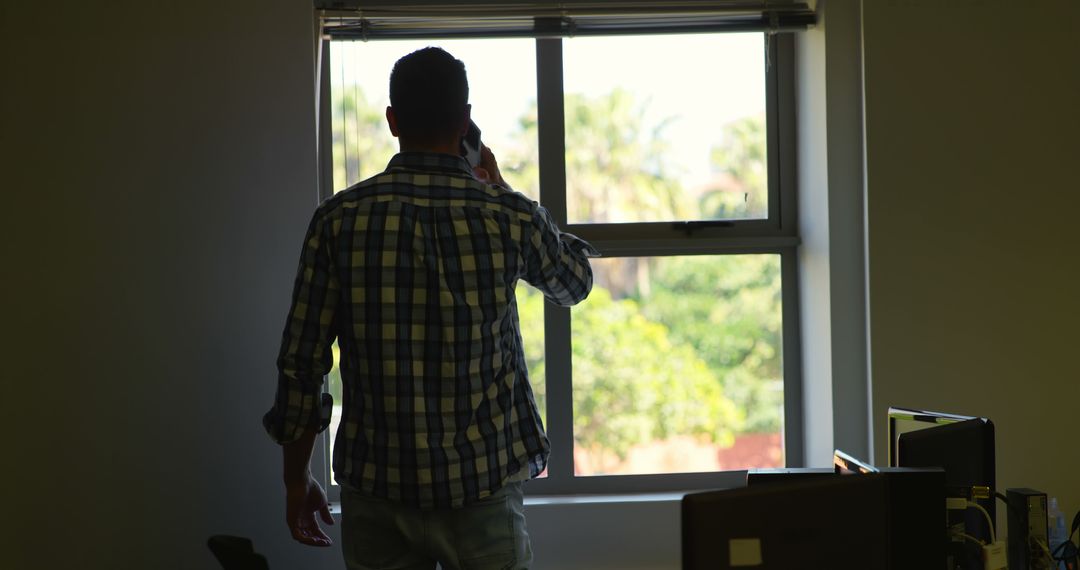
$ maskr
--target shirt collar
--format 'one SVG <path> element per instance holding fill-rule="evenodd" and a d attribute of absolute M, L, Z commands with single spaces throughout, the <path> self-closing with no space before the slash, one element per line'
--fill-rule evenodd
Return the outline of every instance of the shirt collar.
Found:
<path fill-rule="evenodd" d="M 474 176 L 472 169 L 463 157 L 448 154 L 424 152 L 400 152 L 390 159 L 386 170 L 401 169 L 428 170 L 440 171 L 451 173 L 463 174 L 470 177 Z"/>

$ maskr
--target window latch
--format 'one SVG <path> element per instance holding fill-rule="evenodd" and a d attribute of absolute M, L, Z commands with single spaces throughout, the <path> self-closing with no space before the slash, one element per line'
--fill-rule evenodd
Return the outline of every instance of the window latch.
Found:
<path fill-rule="evenodd" d="M 734 222 L 726 220 L 712 220 L 708 221 L 688 221 L 672 222 L 673 229 L 683 231 L 687 236 L 691 236 L 695 231 L 706 228 L 725 228 L 734 227 Z"/>

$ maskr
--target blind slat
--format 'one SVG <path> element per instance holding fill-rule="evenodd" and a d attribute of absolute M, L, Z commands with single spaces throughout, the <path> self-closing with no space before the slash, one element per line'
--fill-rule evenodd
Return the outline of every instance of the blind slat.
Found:
<path fill-rule="evenodd" d="M 324 31 L 330 38 L 371 40 L 392 39 L 544 37 L 762 31 L 783 32 L 805 29 L 816 22 L 816 13 L 804 4 L 767 4 L 759 2 L 676 2 L 645 4 L 631 2 L 581 3 L 563 4 L 556 10 L 549 4 L 522 3 L 518 4 L 428 4 L 407 6 L 370 4 L 353 0 L 317 0 L 316 5 L 340 7 L 344 4 L 352 5 L 352 10 L 322 10 Z"/>
<path fill-rule="evenodd" d="M 392 2 L 384 2 L 360 0 L 314 0 L 315 8 L 321 10 L 351 12 L 374 16 L 468 16 L 538 16 L 543 17 L 567 15 L 578 16 L 613 14 L 623 15 L 632 14 L 648 15 L 684 13 L 759 13 L 763 11 L 798 11 L 808 9 L 805 2 L 782 2 L 759 0 L 668 0 L 663 2 L 615 0 L 602 1 L 520 2 L 436 2 L 420 0 L 399 0 Z"/>

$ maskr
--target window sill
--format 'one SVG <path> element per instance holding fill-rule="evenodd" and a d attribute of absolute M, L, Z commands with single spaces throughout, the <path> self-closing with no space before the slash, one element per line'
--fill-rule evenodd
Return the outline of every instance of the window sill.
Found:
<path fill-rule="evenodd" d="M 680 502 L 686 494 L 693 491 L 678 491 L 674 492 L 644 493 L 609 494 L 557 495 L 526 496 L 524 500 L 525 506 L 542 507 L 566 505 L 607 504 L 629 504 L 662 502 L 675 503 Z M 341 505 L 339 501 L 330 501 L 330 510 L 333 515 L 341 515 Z"/>
<path fill-rule="evenodd" d="M 624 504 L 654 502 L 680 502 L 689 491 L 676 491 L 674 492 L 640 493 L 612 494 L 557 495 L 526 496 L 524 502 L 526 506 L 570 505 L 585 504 Z"/>

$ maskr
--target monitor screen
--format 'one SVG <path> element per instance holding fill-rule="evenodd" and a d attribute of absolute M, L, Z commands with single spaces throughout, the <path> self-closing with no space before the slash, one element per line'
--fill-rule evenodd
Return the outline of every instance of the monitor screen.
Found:
<path fill-rule="evenodd" d="M 890 407 L 888 411 L 889 467 L 899 467 L 900 465 L 897 460 L 897 447 L 899 438 L 902 434 L 947 424 L 974 419 L 977 417 L 897 407 Z"/>
<path fill-rule="evenodd" d="M 908 467 L 942 467 L 946 473 L 946 487 L 953 487 L 959 492 L 970 493 L 971 487 L 982 486 L 993 489 L 995 483 L 992 424 L 988 420 L 975 419 L 967 421 L 938 426 L 931 429 L 905 433 L 900 436 L 897 447 L 899 466 Z"/>
<path fill-rule="evenodd" d="M 834 451 L 834 465 L 835 473 L 840 474 L 857 474 L 878 473 L 879 469 L 852 456 L 838 449 Z"/>

